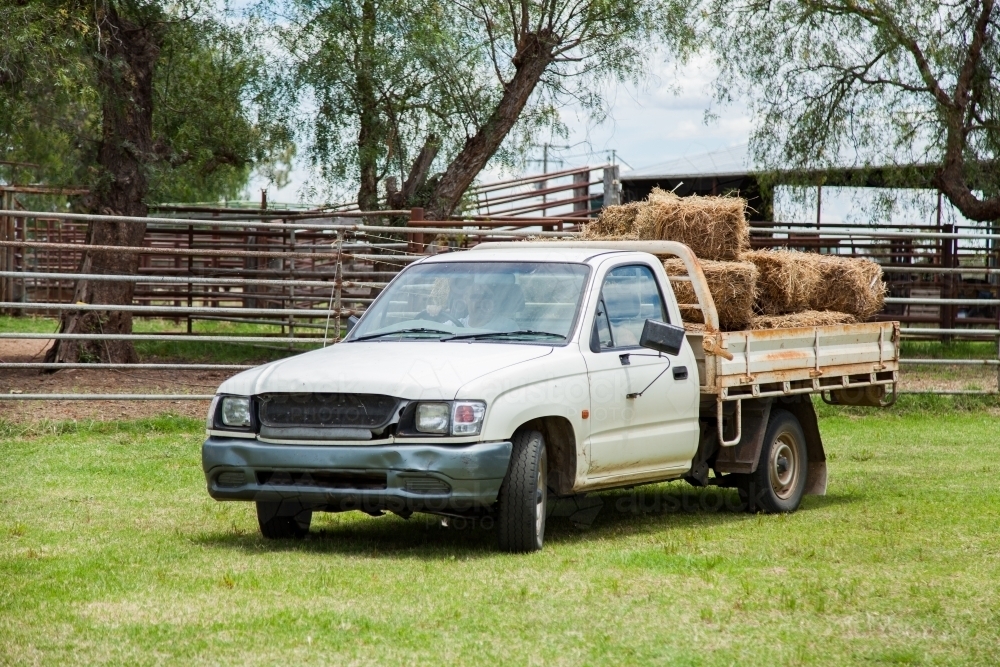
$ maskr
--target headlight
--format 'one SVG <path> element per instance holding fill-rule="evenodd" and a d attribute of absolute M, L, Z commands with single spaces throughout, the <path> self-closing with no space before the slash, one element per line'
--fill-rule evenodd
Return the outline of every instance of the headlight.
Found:
<path fill-rule="evenodd" d="M 478 435 L 481 429 L 486 408 L 485 403 L 477 401 L 473 402 L 469 401 L 458 401 L 454 403 L 453 410 L 452 426 L 451 431 L 452 435 Z"/>
<path fill-rule="evenodd" d="M 246 397 L 241 397 L 227 396 L 222 399 L 221 414 L 222 423 L 226 426 L 236 428 L 242 428 L 251 426 L 250 398 Z"/>
<path fill-rule="evenodd" d="M 447 434 L 449 426 L 451 407 L 448 403 L 419 403 L 416 410 L 415 421 L 416 430 L 423 433 Z"/>

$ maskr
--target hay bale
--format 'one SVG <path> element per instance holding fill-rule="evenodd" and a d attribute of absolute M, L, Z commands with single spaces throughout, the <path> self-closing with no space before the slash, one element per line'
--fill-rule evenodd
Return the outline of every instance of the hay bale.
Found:
<path fill-rule="evenodd" d="M 759 250 L 744 253 L 743 259 L 752 263 L 759 269 L 757 313 L 765 315 L 781 315 L 806 310 L 848 313 L 863 322 L 883 308 L 885 287 L 880 266 L 871 260 L 786 250 Z"/>
<path fill-rule="evenodd" d="M 857 322 L 856 318 L 848 313 L 829 311 L 806 310 L 801 312 L 775 315 L 763 315 L 753 317 L 750 325 L 750 329 L 778 329 L 802 327 L 823 326 L 841 324 L 852 324 Z"/>
<path fill-rule="evenodd" d="M 596 220 L 583 226 L 581 237 L 587 240 L 635 240 L 634 231 L 635 220 L 644 202 L 633 202 L 622 205 L 616 205 L 605 207 Z"/>
<path fill-rule="evenodd" d="M 810 261 L 806 253 L 786 250 L 757 250 L 744 253 L 742 259 L 753 263 L 759 269 L 757 312 L 766 315 L 778 315 L 797 312 L 809 309 L 812 295 L 815 291 L 820 275 L 815 262 Z"/>
<path fill-rule="evenodd" d="M 681 197 L 655 187 L 646 201 L 606 207 L 596 221 L 583 226 L 581 237 L 587 240 L 671 240 L 687 244 L 699 258 L 718 261 L 737 260 L 741 253 L 749 249 L 749 226 L 745 218 L 746 200 L 738 197 Z"/>
<path fill-rule="evenodd" d="M 881 267 L 874 261 L 867 259 L 842 257 L 829 255 L 815 255 L 820 278 L 814 289 L 810 301 L 811 308 L 818 310 L 829 310 L 852 314 L 859 321 L 866 321 L 883 308 L 886 289 Z"/>
<path fill-rule="evenodd" d="M 654 188 L 648 199 L 640 208 L 635 218 L 633 232 L 641 240 L 671 240 L 687 244 L 699 258 L 718 261 L 728 261 L 737 260 L 741 254 L 749 249 L 749 226 L 745 218 L 746 200 L 738 197 L 707 197 L 698 196 L 680 197 L 671 192 Z"/>
<path fill-rule="evenodd" d="M 753 310 L 757 289 L 758 269 L 751 263 L 701 260 L 700 263 L 718 312 L 720 326 L 721 330 L 739 330 L 747 328 L 753 318 Z M 691 283 L 687 281 L 671 281 L 672 288 L 679 304 L 698 304 L 697 298 Z M 666 259 L 662 264 L 668 276 L 685 276 L 688 272 L 681 259 Z M 681 308 L 682 318 L 685 322 L 704 323 L 704 318 L 700 309 Z"/>

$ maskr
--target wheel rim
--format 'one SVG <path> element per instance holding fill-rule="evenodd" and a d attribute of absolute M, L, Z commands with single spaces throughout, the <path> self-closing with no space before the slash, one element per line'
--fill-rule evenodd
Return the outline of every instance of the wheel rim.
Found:
<path fill-rule="evenodd" d="M 547 494 L 546 483 L 547 473 L 546 466 L 546 462 L 543 456 L 539 463 L 536 481 L 536 540 L 540 547 L 543 538 L 544 532 L 546 508 L 546 498 Z"/>
<path fill-rule="evenodd" d="M 798 452 L 795 441 L 792 435 L 788 433 L 783 433 L 778 435 L 772 446 L 769 464 L 769 475 L 773 491 L 778 498 L 785 500 L 793 495 L 798 482 L 801 470 Z"/>

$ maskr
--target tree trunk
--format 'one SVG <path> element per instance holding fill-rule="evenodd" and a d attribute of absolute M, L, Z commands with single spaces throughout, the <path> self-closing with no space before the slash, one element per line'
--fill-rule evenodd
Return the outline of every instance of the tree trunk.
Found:
<path fill-rule="evenodd" d="M 549 34 L 528 33 L 523 36 L 514 59 L 515 73 L 512 79 L 505 84 L 502 98 L 486 122 L 475 134 L 467 140 L 463 148 L 450 164 L 435 188 L 429 213 L 429 219 L 443 220 L 450 216 L 468 187 L 493 156 L 515 124 L 546 69 L 553 60 L 552 51 L 556 45 Z"/>
<path fill-rule="evenodd" d="M 427 203 L 416 198 L 426 182 L 432 165 L 440 149 L 440 138 L 432 132 L 426 139 L 422 147 L 411 166 L 410 170 L 401 190 L 395 190 L 387 193 L 387 204 L 390 209 L 400 209 L 411 208 L 415 206 L 425 207 Z"/>
<path fill-rule="evenodd" d="M 934 184 L 967 219 L 978 221 L 994 221 L 1000 218 L 1000 198 L 995 197 L 979 199 L 968 185 L 965 173 L 964 151 L 967 145 L 967 137 L 961 125 L 961 118 L 949 118 L 943 164 L 934 177 Z"/>
<path fill-rule="evenodd" d="M 359 111 L 358 157 L 360 182 L 358 194 L 358 206 L 361 211 L 378 209 L 378 158 L 384 141 L 375 90 L 374 76 L 376 9 L 374 0 L 362 0 L 361 36 L 357 54 L 356 80 L 355 84 Z"/>
<path fill-rule="evenodd" d="M 152 153 L 153 72 L 159 51 L 157 36 L 150 27 L 138 25 L 119 15 L 113 2 L 95 3 L 92 18 L 99 35 L 95 56 L 102 99 L 102 137 L 98 158 L 103 177 L 95 189 L 95 201 L 98 214 L 144 217 L 148 214 L 145 199 L 147 188 L 146 166 Z M 45 362 L 88 362 L 135 363 L 138 359 L 132 341 L 85 341 L 64 340 L 55 342 L 46 355 Z M 105 311 L 67 312 L 61 318 L 60 333 L 128 334 L 132 332 L 132 319 L 129 313 L 111 308 Z M 91 304 L 125 305 L 132 303 L 135 283 L 79 280 L 73 301 Z M 145 223 L 92 222 L 88 227 L 87 244 L 141 247 L 145 232 Z M 129 275 L 138 274 L 138 253 L 85 251 L 81 260 L 80 273 Z"/>

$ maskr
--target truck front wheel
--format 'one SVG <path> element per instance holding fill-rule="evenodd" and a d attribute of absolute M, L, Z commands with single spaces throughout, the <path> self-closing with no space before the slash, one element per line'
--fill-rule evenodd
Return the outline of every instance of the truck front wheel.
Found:
<path fill-rule="evenodd" d="M 524 430 L 516 432 L 512 440 L 513 447 L 509 467 L 499 492 L 497 510 L 498 541 L 501 551 L 522 553 L 540 550 L 543 544 L 547 504 L 547 460 L 544 436 L 538 431 Z"/>
<path fill-rule="evenodd" d="M 312 509 L 304 509 L 300 503 L 292 501 L 272 502 L 256 501 L 256 508 L 260 531 L 263 537 L 269 539 L 301 539 L 308 533 L 311 522 L 312 514 Z"/>
<path fill-rule="evenodd" d="M 741 480 L 740 491 L 750 511 L 762 511 L 766 513 L 794 512 L 799 506 L 805 489 L 808 466 L 807 451 L 803 430 L 796 417 L 786 410 L 778 409 L 771 412 L 756 471 Z"/>

